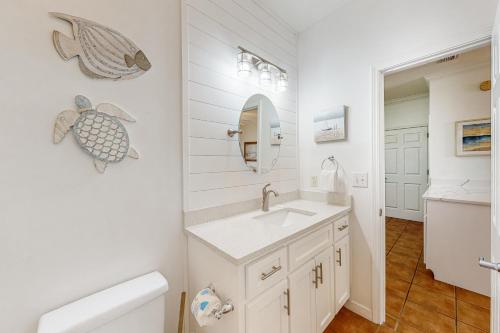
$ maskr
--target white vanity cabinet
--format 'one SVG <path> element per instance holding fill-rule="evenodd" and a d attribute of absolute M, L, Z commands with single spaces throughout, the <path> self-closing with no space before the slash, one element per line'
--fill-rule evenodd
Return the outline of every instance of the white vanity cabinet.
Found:
<path fill-rule="evenodd" d="M 315 332 L 316 322 L 316 290 L 313 283 L 314 279 L 316 264 L 315 260 L 311 259 L 311 260 L 289 275 L 290 303 L 294 305 L 290 312 L 290 333 Z"/>
<path fill-rule="evenodd" d="M 345 303 L 346 303 L 350 296 L 350 250 L 349 243 L 350 241 L 348 235 L 347 235 L 335 244 L 335 304 L 336 312 L 338 312 Z"/>
<path fill-rule="evenodd" d="M 290 313 L 290 333 L 316 332 L 323 332 L 331 321 L 335 313 L 334 294 L 333 263 L 333 247 L 330 245 L 327 249 L 289 275 L 289 293 L 291 310 Z"/>
<path fill-rule="evenodd" d="M 221 298 L 230 299 L 234 307 L 234 311 L 225 315 L 215 325 L 201 328 L 190 315 L 190 332 L 207 333 L 323 333 L 336 314 L 349 298 L 349 227 L 347 209 L 341 214 L 325 219 L 301 233 L 294 234 L 272 248 L 263 249 L 249 260 L 241 262 L 230 257 L 224 251 L 208 246 L 200 238 L 190 234 L 188 239 L 190 300 L 197 291 L 212 283 Z"/>
<path fill-rule="evenodd" d="M 321 333 L 325 330 L 335 315 L 335 305 L 334 298 L 335 300 L 333 263 L 334 259 L 333 246 L 330 246 L 315 258 L 316 265 L 315 273 L 317 273 L 317 278 L 313 281 L 316 289 L 315 296 L 316 301 L 315 306 L 316 317 L 315 320 L 317 329 L 314 331 Z"/>
<path fill-rule="evenodd" d="M 252 301 L 247 304 L 246 313 L 246 333 L 261 333 L 266 332 L 287 333 L 289 332 L 288 295 L 287 280 L 284 280 L 279 283 Z"/>
<path fill-rule="evenodd" d="M 491 212 L 490 187 L 474 186 L 473 182 L 467 183 L 465 187 L 445 184 L 433 181 L 438 184 L 432 184 L 424 195 L 424 262 L 427 268 L 433 271 L 434 279 L 485 295 L 490 297 L 490 272 L 478 266 L 478 258 L 484 254 L 490 252 L 490 226 Z"/>

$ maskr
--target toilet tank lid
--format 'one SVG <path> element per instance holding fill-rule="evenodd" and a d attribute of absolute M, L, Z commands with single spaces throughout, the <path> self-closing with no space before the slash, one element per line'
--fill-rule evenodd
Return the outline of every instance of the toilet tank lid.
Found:
<path fill-rule="evenodd" d="M 115 286 L 66 305 L 60 308 L 45 314 L 40 319 L 38 329 L 38 333 L 81 333 L 90 331 L 103 325 L 147 303 L 164 294 L 168 289 L 168 281 L 158 272 L 154 272 Z"/>

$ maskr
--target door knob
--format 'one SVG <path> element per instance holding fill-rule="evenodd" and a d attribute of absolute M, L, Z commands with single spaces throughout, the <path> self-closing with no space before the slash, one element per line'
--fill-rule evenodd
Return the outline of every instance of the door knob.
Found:
<path fill-rule="evenodd" d="M 500 263 L 494 263 L 487 261 L 486 261 L 484 257 L 480 257 L 479 260 L 479 266 L 485 268 L 486 268 L 500 272 Z"/>

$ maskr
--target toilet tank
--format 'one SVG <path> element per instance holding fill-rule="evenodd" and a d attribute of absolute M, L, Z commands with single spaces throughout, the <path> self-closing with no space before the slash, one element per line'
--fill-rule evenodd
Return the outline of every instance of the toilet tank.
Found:
<path fill-rule="evenodd" d="M 43 315 L 40 319 L 37 333 L 164 333 L 165 299 L 165 294 L 168 289 L 168 281 L 158 272 L 153 272 L 86 297 Z"/>

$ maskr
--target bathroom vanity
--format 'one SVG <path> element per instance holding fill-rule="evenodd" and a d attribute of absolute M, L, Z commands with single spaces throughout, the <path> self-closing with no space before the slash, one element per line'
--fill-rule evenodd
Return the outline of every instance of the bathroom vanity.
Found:
<path fill-rule="evenodd" d="M 215 325 L 201 328 L 191 316 L 190 331 L 200 333 L 261 333 L 265 332 L 322 333 L 350 296 L 349 206 L 330 205 L 322 202 L 298 200 L 272 207 L 267 213 L 259 210 L 223 219 L 187 227 L 188 239 L 189 290 L 191 299 L 200 290 L 212 284 L 220 298 L 233 304 L 235 310 L 223 316 Z"/>

